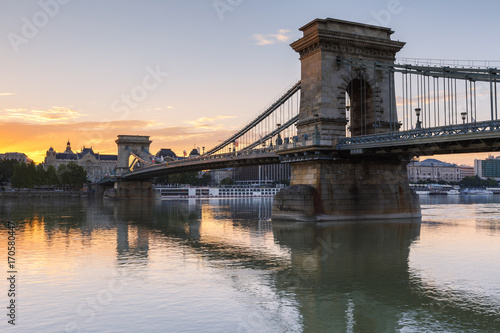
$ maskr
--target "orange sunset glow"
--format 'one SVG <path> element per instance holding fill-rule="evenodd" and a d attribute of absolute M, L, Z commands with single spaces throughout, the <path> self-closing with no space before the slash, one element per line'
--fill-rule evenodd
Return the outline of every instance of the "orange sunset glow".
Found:
<path fill-rule="evenodd" d="M 15 121 L 0 122 L 0 146 L 1 152 L 23 152 L 37 163 L 43 162 L 47 150 L 51 147 L 60 152 L 64 151 L 68 138 L 71 143 L 73 150 L 78 151 L 83 147 L 92 147 L 97 152 L 104 154 L 117 154 L 116 141 L 118 135 L 149 135 L 153 141 L 150 152 L 154 153 L 162 148 L 170 148 L 181 157 L 183 150 L 189 150 L 195 147 L 207 146 L 207 148 L 216 144 L 218 140 L 230 135 L 233 131 L 217 129 L 217 132 L 205 126 L 181 127 L 159 127 L 147 121 L 84 122 L 48 124 L 44 123 L 31 123 Z M 205 125 L 211 123 L 206 120 L 202 121 Z"/>

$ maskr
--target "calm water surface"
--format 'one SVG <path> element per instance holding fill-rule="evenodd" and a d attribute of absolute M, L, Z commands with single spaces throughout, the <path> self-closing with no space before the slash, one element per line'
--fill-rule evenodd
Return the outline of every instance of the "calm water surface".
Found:
<path fill-rule="evenodd" d="M 500 196 L 474 197 L 459 196 L 434 198 L 421 196 L 423 223 L 385 223 L 317 225 L 290 223 L 273 223 L 269 221 L 272 199 L 266 198 L 191 200 L 144 202 L 106 202 L 84 199 L 0 199 L 0 219 L 17 223 L 17 307 L 16 328 L 7 324 L 7 232 L 3 223 L 0 228 L 1 288 L 0 292 L 3 311 L 0 332 L 15 332 L 500 332 Z"/>

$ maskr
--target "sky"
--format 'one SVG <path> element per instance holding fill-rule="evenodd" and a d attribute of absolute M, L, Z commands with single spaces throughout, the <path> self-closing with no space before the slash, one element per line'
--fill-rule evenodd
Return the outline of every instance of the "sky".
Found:
<path fill-rule="evenodd" d="M 299 28 L 317 18 L 333 18 L 390 27 L 395 31 L 391 38 L 408 43 L 397 56 L 402 58 L 499 60 L 498 14 L 500 7 L 499 1 L 357 0 L 346 1 L 216 0 L 0 0 L 0 133 L 0 152 L 24 152 L 37 163 L 42 162 L 47 150 L 52 147 L 57 151 L 63 151 L 69 138 L 74 152 L 88 146 L 101 153 L 117 154 L 116 141 L 118 135 L 149 135 L 153 142 L 150 150 L 153 154 L 161 148 L 171 148 L 179 155 L 196 147 L 212 147 L 229 136 L 269 105 L 288 87 L 300 78 L 300 60 L 289 44 L 301 37 Z M 472 165 L 475 158 L 483 158 L 489 154 L 444 155 L 441 160 Z"/>

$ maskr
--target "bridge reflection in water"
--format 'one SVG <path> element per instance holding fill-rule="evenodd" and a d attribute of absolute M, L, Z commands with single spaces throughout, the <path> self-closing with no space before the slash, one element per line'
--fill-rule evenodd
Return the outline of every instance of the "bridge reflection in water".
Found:
<path fill-rule="evenodd" d="M 272 198 L 246 198 L 242 199 L 149 201 L 59 202 L 0 203 L 1 216 L 26 223 L 20 230 L 20 239 L 28 238 L 30 230 L 46 233 L 47 244 L 37 244 L 36 255 L 49 249 L 52 261 L 59 262 L 81 260 L 79 241 L 90 257 L 95 251 L 104 261 L 90 272 L 80 272 L 82 280 L 74 285 L 86 290 L 88 284 L 94 284 L 98 275 L 109 276 L 109 272 L 95 269 L 108 269 L 102 263 L 114 263 L 113 269 L 128 269 L 141 274 L 148 287 L 137 287 L 132 281 L 127 289 L 126 299 L 134 303 L 134 298 L 142 299 L 157 322 L 138 322 L 141 327 L 155 324 L 173 328 L 173 322 L 162 322 L 163 315 L 171 321 L 178 317 L 175 328 L 211 327 L 204 320 L 215 320 L 222 327 L 232 327 L 235 332 L 329 332 L 458 331 L 491 332 L 500 330 L 498 294 L 482 299 L 472 290 L 464 290 L 452 285 L 443 286 L 430 280 L 428 272 L 423 272 L 412 262 L 410 253 L 419 247 L 421 229 L 426 224 L 414 223 L 351 223 L 323 225 L 303 223 L 269 223 Z M 202 302 L 181 315 L 171 317 L 171 304 Z M 115 317 L 104 313 L 98 313 L 99 318 L 112 322 L 122 318 L 119 310 Z M 66 240 L 70 245 L 60 254 L 51 250 Z M 207 286 L 224 292 L 215 299 L 206 295 L 211 291 Z M 43 280 L 26 269 L 25 279 Z M 185 323 L 183 315 L 189 315 L 192 323 Z M 193 263 L 196 268 L 192 273 L 186 266 Z M 125 302 L 110 305 L 109 314 L 114 305 L 126 306 Z M 232 307 L 219 308 L 228 302 Z M 76 295 L 87 293 L 76 289 Z M 27 251 L 30 246 L 20 243 Z M 25 293 L 31 292 L 27 283 Z"/>
<path fill-rule="evenodd" d="M 405 328 L 416 331 L 462 328 L 474 322 L 485 330 L 500 326 L 494 317 L 478 308 L 466 293 L 457 292 L 452 297 L 445 291 L 424 282 L 417 271 L 409 266 L 411 246 L 419 240 L 421 225 L 419 219 L 410 224 L 408 220 L 385 222 L 378 221 L 358 223 L 333 223 L 329 225 L 288 222 L 270 222 L 265 219 L 271 215 L 272 199 L 240 199 L 165 201 L 152 218 L 152 228 L 187 241 L 186 245 L 207 259 L 227 268 L 244 267 L 269 276 L 268 282 L 274 295 L 269 299 L 279 305 L 256 308 L 250 316 L 264 320 L 263 325 L 274 316 L 283 319 L 291 316 L 283 312 L 287 305 L 294 304 L 285 311 L 297 313 L 293 317 L 304 332 L 352 332 L 356 331 L 389 332 Z M 250 291 L 249 287 L 235 279 L 234 288 Z M 251 332 L 257 327 L 247 322 L 240 331 Z M 293 331 L 293 325 L 286 328 Z"/>
<path fill-rule="evenodd" d="M 422 295 L 415 293 L 410 282 L 408 262 L 411 243 L 418 238 L 420 231 L 420 223 L 375 223 L 362 225 L 354 224 L 332 225 L 327 227 L 309 226 L 304 225 L 292 227 L 288 224 L 273 225 L 274 236 L 278 243 L 289 248 L 291 252 L 291 267 L 277 275 L 276 282 L 279 289 L 289 289 L 295 294 L 302 310 L 304 325 L 309 332 L 344 332 L 355 331 L 390 332 L 399 328 L 402 315 L 412 307 L 416 310 L 420 307 Z"/>

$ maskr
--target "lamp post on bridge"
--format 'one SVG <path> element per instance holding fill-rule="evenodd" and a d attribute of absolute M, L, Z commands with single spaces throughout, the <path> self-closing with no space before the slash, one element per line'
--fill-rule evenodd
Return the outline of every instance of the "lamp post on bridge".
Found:
<path fill-rule="evenodd" d="M 463 124 L 465 124 L 466 116 L 467 116 L 467 112 L 466 111 L 462 111 L 464 112 L 461 112 L 461 116 L 463 121 Z"/>
<path fill-rule="evenodd" d="M 279 149 L 279 145 L 280 147 L 283 143 L 283 141 L 279 132 L 279 130 L 278 133 L 276 140 L 276 145 L 278 150 Z M 279 123 L 278 122 L 277 127 L 278 129 L 282 125 Z"/>
<path fill-rule="evenodd" d="M 416 129 L 420 129 L 422 128 L 421 126 L 422 122 L 420 120 L 421 108 L 415 108 L 415 112 L 417 117 L 416 128 Z"/>
<path fill-rule="evenodd" d="M 463 125 L 464 125 L 462 130 L 465 134 L 467 131 L 467 125 L 466 127 L 465 122 L 467 117 L 467 113 L 468 112 L 464 111 L 460 113 L 461 117 L 463 121 Z"/>

